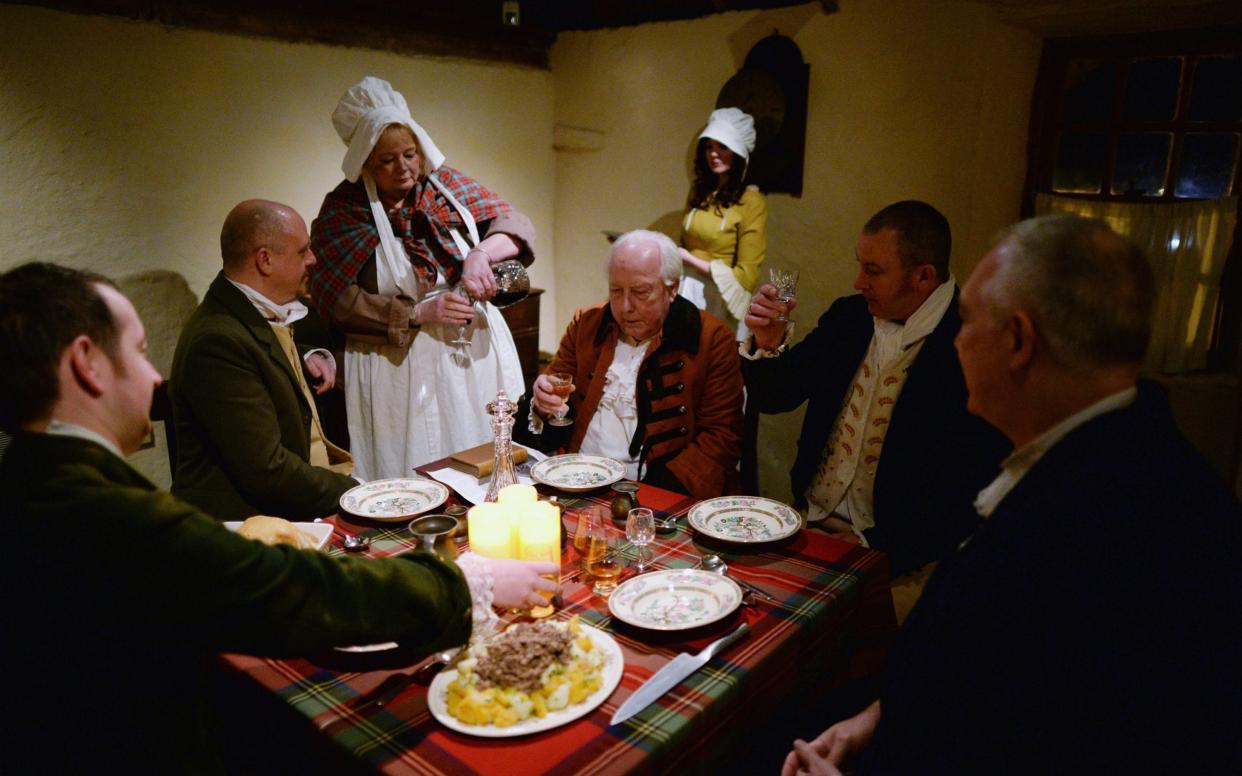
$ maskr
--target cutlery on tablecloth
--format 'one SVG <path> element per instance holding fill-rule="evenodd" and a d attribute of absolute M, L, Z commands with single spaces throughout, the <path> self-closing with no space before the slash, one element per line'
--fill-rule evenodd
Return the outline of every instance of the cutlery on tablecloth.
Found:
<path fill-rule="evenodd" d="M 681 653 L 653 675 L 636 690 L 618 709 L 609 723 L 615 725 L 625 721 L 638 713 L 707 663 L 712 657 L 744 636 L 750 631 L 748 625 L 743 623 L 731 633 L 711 643 L 696 655 Z"/>
<path fill-rule="evenodd" d="M 742 588 L 757 596 L 774 603 L 780 603 L 777 599 L 756 586 L 727 573 L 728 567 L 724 560 L 714 554 L 703 556 L 696 566 L 723 576 L 728 576 Z"/>

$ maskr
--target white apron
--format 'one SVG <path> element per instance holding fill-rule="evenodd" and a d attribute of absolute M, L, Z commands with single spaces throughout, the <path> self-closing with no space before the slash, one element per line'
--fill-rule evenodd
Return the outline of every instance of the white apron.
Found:
<path fill-rule="evenodd" d="M 493 439 L 485 407 L 502 387 L 515 401 L 525 388 L 513 338 L 499 310 L 488 302 L 469 330 L 469 362 L 453 359 L 458 327 L 436 324 L 423 326 L 407 349 L 346 339 L 344 385 L 351 448 L 357 477 L 366 480 L 412 476 L 413 468 Z M 450 291 L 442 275 L 438 275 L 436 287 L 420 298 L 416 276 L 402 244 L 395 237 L 370 177 L 363 175 L 380 239 L 376 250 L 378 290 L 380 294 L 402 294 L 415 300 Z M 432 176 L 431 181 L 458 211 L 470 232 L 471 243 L 453 233 L 463 257 L 478 240 L 477 228 L 471 215 Z"/>

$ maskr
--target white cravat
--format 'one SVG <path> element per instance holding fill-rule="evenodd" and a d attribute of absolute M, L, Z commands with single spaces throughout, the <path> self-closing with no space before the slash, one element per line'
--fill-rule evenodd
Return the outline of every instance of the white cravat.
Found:
<path fill-rule="evenodd" d="M 283 304 L 277 304 L 256 290 L 244 284 L 227 277 L 224 277 L 247 298 L 264 319 L 273 325 L 287 327 L 307 316 L 309 312 L 305 304 L 297 300 Z M 314 348 L 301 355 L 304 361 L 313 354 L 321 354 L 336 370 L 336 359 L 329 350 L 322 348 Z"/>
<path fill-rule="evenodd" d="M 1073 430 L 1098 416 L 1131 404 L 1136 399 L 1137 391 L 1133 386 L 1103 398 L 1065 419 L 1019 449 L 1012 452 L 1001 464 L 1002 471 L 995 480 L 978 493 L 974 503 L 976 511 L 983 517 L 990 517 L 1001 502 L 1048 451 Z"/>
<path fill-rule="evenodd" d="M 280 326 L 288 326 L 305 317 L 308 313 L 308 309 L 301 301 L 295 300 L 285 304 L 277 304 L 256 290 L 245 284 L 236 281 L 226 276 L 227 280 L 245 296 L 265 319 Z"/>

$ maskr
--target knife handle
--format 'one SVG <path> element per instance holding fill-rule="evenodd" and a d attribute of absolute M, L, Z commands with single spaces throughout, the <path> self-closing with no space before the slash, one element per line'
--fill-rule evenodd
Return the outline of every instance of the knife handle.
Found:
<path fill-rule="evenodd" d="M 708 645 L 699 655 L 704 656 L 709 660 L 719 652 L 725 649 L 744 636 L 749 633 L 749 627 L 746 623 L 742 623 L 739 627 L 729 634 Z"/>

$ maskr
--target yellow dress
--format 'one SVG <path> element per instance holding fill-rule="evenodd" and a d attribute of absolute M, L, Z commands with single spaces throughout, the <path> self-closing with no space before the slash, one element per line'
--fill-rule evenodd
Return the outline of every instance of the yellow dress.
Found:
<path fill-rule="evenodd" d="M 699 277 L 704 282 L 707 310 L 723 320 L 736 330 L 743 319 L 753 291 L 759 285 L 761 268 L 766 255 L 766 225 L 767 211 L 765 199 L 755 186 L 748 186 L 738 203 L 722 209 L 718 206 L 689 209 L 683 222 L 682 246 L 699 258 L 709 262 L 710 278 L 687 268 L 687 275 Z"/>

